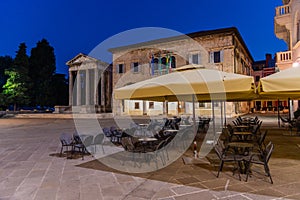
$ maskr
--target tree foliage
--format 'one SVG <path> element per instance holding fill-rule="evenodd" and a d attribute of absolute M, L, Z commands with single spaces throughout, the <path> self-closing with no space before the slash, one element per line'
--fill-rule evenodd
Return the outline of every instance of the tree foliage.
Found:
<path fill-rule="evenodd" d="M 29 75 L 32 81 L 32 94 L 31 92 L 32 100 L 33 105 L 39 105 L 43 106 L 48 105 L 54 105 L 52 96 L 54 91 L 51 87 L 51 83 L 56 69 L 56 62 L 54 53 L 54 49 L 49 43 L 46 39 L 42 39 L 42 40 L 38 42 L 36 47 L 31 49 L 31 55 L 29 59 L 30 66 L 29 71 Z"/>
<path fill-rule="evenodd" d="M 19 104 L 29 104 L 29 97 L 28 92 L 30 85 L 30 81 L 28 75 L 28 70 L 29 62 L 28 57 L 26 53 L 26 47 L 25 43 L 21 43 L 18 50 L 15 58 L 12 67 L 5 70 L 5 75 L 8 77 L 6 83 L 3 87 L 3 93 L 5 100 L 7 104 L 14 104 L 14 110 L 16 110 L 16 105 Z"/>
<path fill-rule="evenodd" d="M 26 53 L 27 48 L 25 43 L 21 43 L 14 59 L 8 56 L 0 56 L 0 107 L 5 105 L 7 106 L 13 104 L 15 109 L 17 105 L 30 106 L 43 106 L 66 105 L 68 104 L 68 82 L 64 74 L 55 74 L 56 68 L 56 64 L 54 52 L 54 49 L 45 38 L 41 40 L 37 42 L 36 47 L 32 48 L 30 58 Z"/>
<path fill-rule="evenodd" d="M 0 56 L 0 94 L 3 90 L 2 88 L 4 84 L 5 84 L 8 77 L 5 74 L 5 70 L 6 70 L 12 67 L 13 63 L 13 61 L 12 57 L 8 56 Z M 1 102 L 3 102 L 3 98 L 1 99 L 0 100 L 0 106 L 1 105 L 5 105 L 2 103 Z"/>

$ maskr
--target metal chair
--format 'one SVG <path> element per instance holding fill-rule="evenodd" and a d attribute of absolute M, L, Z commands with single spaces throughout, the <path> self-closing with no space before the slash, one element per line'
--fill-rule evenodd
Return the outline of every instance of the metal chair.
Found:
<path fill-rule="evenodd" d="M 73 153 L 77 148 L 78 150 L 82 155 L 82 160 L 84 160 L 84 155 L 87 151 L 86 147 L 91 146 L 93 141 L 93 136 L 89 135 L 91 136 L 88 136 L 84 137 L 83 141 L 81 142 L 79 142 L 73 145 Z"/>
<path fill-rule="evenodd" d="M 238 155 L 237 155 L 233 152 L 231 152 L 222 147 L 223 145 L 219 143 L 222 141 L 218 140 L 217 144 L 215 144 L 214 149 L 220 161 L 219 167 L 217 175 L 218 178 L 221 170 L 222 171 L 224 163 L 227 162 L 233 162 L 238 166 L 234 169 L 237 169 L 239 174 L 239 180 L 241 180 L 240 171 L 241 171 L 240 166 L 238 163 L 239 162 L 244 161 L 244 156 Z M 234 174 L 234 171 L 233 172 Z"/>
<path fill-rule="evenodd" d="M 103 141 L 104 139 L 104 134 L 101 133 L 99 134 L 94 137 L 92 145 L 94 146 L 94 152 L 97 152 L 97 146 L 100 145 L 101 145 L 103 153 L 104 153 Z"/>
<path fill-rule="evenodd" d="M 62 156 L 63 148 L 66 147 L 68 153 L 68 151 L 70 146 L 72 150 L 73 149 L 74 141 L 72 135 L 66 133 L 62 133 L 60 136 L 60 141 L 62 146 L 61 147 L 60 156 Z"/>
<path fill-rule="evenodd" d="M 270 179 L 272 185 L 273 183 L 273 181 L 270 173 L 270 169 L 268 165 L 270 158 L 274 149 L 274 144 L 270 141 L 266 147 L 266 149 L 262 152 L 257 154 L 257 153 L 252 154 L 248 160 L 249 164 L 254 164 L 263 165 L 266 174 Z M 249 172 L 250 169 L 248 169 L 246 180 L 246 181 L 248 180 Z"/>

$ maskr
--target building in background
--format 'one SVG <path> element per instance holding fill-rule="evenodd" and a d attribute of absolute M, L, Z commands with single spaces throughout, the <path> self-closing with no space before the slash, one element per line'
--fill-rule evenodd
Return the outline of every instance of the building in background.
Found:
<path fill-rule="evenodd" d="M 252 64 L 253 71 L 252 75 L 254 78 L 257 87 L 260 79 L 269 75 L 273 74 L 278 71 L 277 67 L 276 66 L 276 54 L 273 59 L 271 54 L 266 54 L 264 60 L 256 61 Z M 265 113 L 263 112 L 276 112 L 278 108 L 282 110 L 288 106 L 288 102 L 287 101 L 269 100 L 256 100 L 258 101 L 254 101 L 253 107 L 253 111 Z"/>
<path fill-rule="evenodd" d="M 69 66 L 69 106 L 72 107 L 72 113 L 89 113 L 93 112 L 100 113 L 111 112 L 112 110 L 111 106 L 112 92 L 112 76 L 111 65 L 89 56 L 80 53 L 72 59 L 65 64 Z"/>
<path fill-rule="evenodd" d="M 300 61 L 300 0 L 283 0 L 283 5 L 276 7 L 276 14 L 274 18 L 274 29 L 276 37 L 285 41 L 287 45 L 287 51 L 277 52 L 276 57 L 276 65 L 278 66 L 279 70 L 283 70 L 291 67 L 294 65 L 299 65 Z M 298 101 L 293 101 L 294 109 L 295 111 L 298 106 Z"/>
<path fill-rule="evenodd" d="M 113 88 L 117 88 L 167 73 L 171 73 L 177 68 L 189 64 L 198 64 L 202 65 L 206 68 L 214 68 L 222 71 L 247 75 L 251 75 L 253 59 L 248 49 L 237 28 L 232 27 L 221 29 L 195 32 L 185 35 L 166 38 L 150 41 L 132 45 L 113 48 L 109 50 L 113 55 Z M 162 103 L 158 102 L 144 101 L 114 100 L 113 105 L 113 113 L 117 115 L 158 115 L 162 114 L 177 115 L 192 114 L 192 107 L 191 103 L 185 102 L 166 102 Z M 231 116 L 241 113 L 248 113 L 250 106 L 250 102 L 226 102 L 226 115 Z M 196 106 L 196 114 L 201 115 L 211 115 L 211 103 L 199 102 Z M 215 102 L 215 106 L 216 114 L 220 114 L 220 102 Z"/>

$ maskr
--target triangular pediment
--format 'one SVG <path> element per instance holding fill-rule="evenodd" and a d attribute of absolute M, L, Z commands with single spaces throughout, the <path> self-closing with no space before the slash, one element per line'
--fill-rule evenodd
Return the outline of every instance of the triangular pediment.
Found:
<path fill-rule="evenodd" d="M 97 62 L 98 60 L 96 59 L 81 53 L 80 53 L 72 59 L 67 62 L 66 65 L 68 65 L 70 67 L 73 65 L 79 65 L 85 62 Z"/>

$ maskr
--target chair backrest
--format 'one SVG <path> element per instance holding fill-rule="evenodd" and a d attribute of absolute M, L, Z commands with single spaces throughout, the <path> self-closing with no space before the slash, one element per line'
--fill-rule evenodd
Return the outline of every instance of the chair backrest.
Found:
<path fill-rule="evenodd" d="M 220 160 L 224 159 L 223 158 L 223 151 L 222 147 L 218 144 L 215 144 L 214 149 L 216 153 Z"/>
<path fill-rule="evenodd" d="M 124 137 L 123 139 L 122 137 L 121 143 L 124 149 L 124 150 L 129 151 L 133 151 L 134 150 L 134 146 L 130 139 L 130 137 Z"/>
<path fill-rule="evenodd" d="M 264 130 L 266 131 L 264 132 L 260 135 L 259 141 L 258 139 L 258 144 L 261 145 L 263 144 L 265 139 L 268 132 L 268 130 Z"/>
<path fill-rule="evenodd" d="M 104 134 L 100 134 L 102 133 L 99 134 L 94 137 L 93 145 L 94 144 L 102 144 L 104 138 Z"/>
<path fill-rule="evenodd" d="M 286 118 L 281 117 L 283 116 L 279 116 L 282 122 L 287 123 L 290 121 Z"/>
<path fill-rule="evenodd" d="M 86 136 L 83 141 L 84 146 L 88 147 L 89 146 L 93 143 L 93 136 L 91 135 L 87 136 Z"/>
<path fill-rule="evenodd" d="M 73 139 L 71 135 L 67 133 L 62 133 L 60 136 L 60 140 L 63 146 L 64 145 L 70 145 L 73 141 Z"/>
<path fill-rule="evenodd" d="M 110 129 L 111 133 L 113 133 L 118 130 L 117 129 L 115 126 L 111 126 Z"/>
<path fill-rule="evenodd" d="M 232 123 L 236 126 L 239 124 L 235 121 L 232 121 Z"/>
<path fill-rule="evenodd" d="M 107 137 L 111 137 L 112 134 L 111 133 L 110 128 L 104 127 L 103 130 L 104 135 Z"/>
<path fill-rule="evenodd" d="M 155 149 L 156 151 L 161 149 L 165 146 L 167 145 L 167 141 L 166 140 L 162 140 L 156 147 Z"/>
<path fill-rule="evenodd" d="M 265 154 L 265 162 L 268 163 L 274 149 L 274 144 L 270 141 L 266 147 Z"/>

